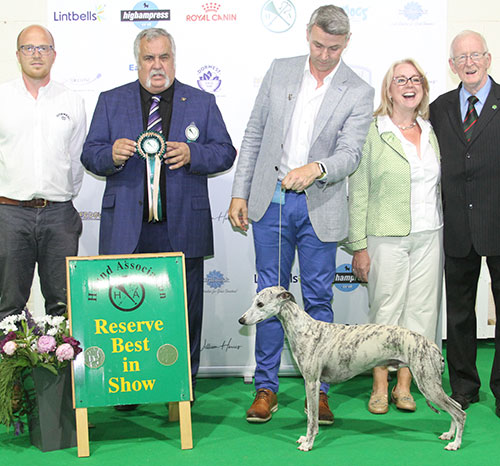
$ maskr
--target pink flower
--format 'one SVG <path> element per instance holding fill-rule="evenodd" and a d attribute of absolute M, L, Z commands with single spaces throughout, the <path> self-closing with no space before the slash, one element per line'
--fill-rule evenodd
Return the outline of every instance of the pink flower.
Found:
<path fill-rule="evenodd" d="M 58 347 L 56 351 L 56 355 L 57 359 L 61 362 L 65 360 L 71 360 L 74 356 L 75 352 L 73 348 L 70 344 L 66 343 L 63 343 Z"/>
<path fill-rule="evenodd" d="M 7 342 L 6 342 L 3 348 L 4 353 L 10 356 L 12 356 L 16 350 L 18 346 L 15 341 L 9 341 Z"/>
<path fill-rule="evenodd" d="M 42 353 L 48 353 L 54 351 L 57 345 L 55 338 L 52 336 L 46 335 L 42 335 L 39 339 L 37 343 L 37 347 L 39 352 Z"/>

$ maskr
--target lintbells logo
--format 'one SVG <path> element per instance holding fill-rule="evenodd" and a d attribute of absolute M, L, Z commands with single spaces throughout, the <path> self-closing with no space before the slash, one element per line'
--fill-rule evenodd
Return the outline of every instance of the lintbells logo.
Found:
<path fill-rule="evenodd" d="M 343 264 L 338 266 L 336 272 L 334 282 L 334 286 L 341 291 L 346 292 L 351 292 L 358 288 L 360 281 L 359 283 L 357 279 L 352 272 L 352 268 L 350 264 Z"/>
<path fill-rule="evenodd" d="M 219 90 L 222 83 L 221 76 L 221 70 L 213 65 L 207 65 L 200 68 L 197 72 L 198 76 L 197 83 L 199 88 L 204 91 L 214 94 Z"/>
<path fill-rule="evenodd" d="M 132 10 L 121 10 L 121 22 L 132 22 L 140 29 L 146 29 L 156 27 L 159 21 L 170 21 L 170 10 L 160 10 L 153 2 L 147 1 L 142 1 L 135 5 Z"/>
<path fill-rule="evenodd" d="M 225 277 L 223 273 L 217 270 L 211 270 L 206 276 L 204 280 L 205 283 L 208 288 L 203 292 L 211 294 L 235 293 L 238 291 L 235 289 L 228 289 L 224 286 L 229 282 L 229 279 Z"/>
<path fill-rule="evenodd" d="M 230 13 L 223 10 L 220 11 L 221 7 L 221 4 L 214 2 L 208 2 L 202 5 L 203 13 L 199 13 L 189 14 L 186 15 L 186 22 L 232 22 L 237 21 L 237 13 Z"/>
<path fill-rule="evenodd" d="M 53 11 L 53 22 L 99 22 L 103 21 L 104 6 L 97 6 L 93 12 L 92 10 L 80 11 L 71 10 L 65 11 Z"/>

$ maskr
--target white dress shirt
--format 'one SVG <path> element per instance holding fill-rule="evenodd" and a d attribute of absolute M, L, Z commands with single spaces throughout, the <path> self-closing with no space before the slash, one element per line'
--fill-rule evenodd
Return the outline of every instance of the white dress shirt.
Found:
<path fill-rule="evenodd" d="M 290 125 L 285 139 L 284 148 L 284 156 L 282 157 L 279 174 L 279 180 L 283 179 L 289 171 L 307 164 L 315 121 L 327 90 L 338 68 L 338 65 L 324 78 L 322 87 L 317 88 L 318 83 L 315 77 L 311 74 L 309 60 L 308 58 L 305 67 L 301 87 L 298 95 Z"/>
<path fill-rule="evenodd" d="M 52 81 L 40 89 L 36 99 L 28 92 L 22 78 L 0 85 L 0 196 L 18 200 L 28 200 L 39 198 L 60 202 L 70 200 L 76 196 L 81 186 L 84 172 L 80 157 L 86 132 L 86 117 L 83 99 L 79 95 L 60 84 Z"/>
<path fill-rule="evenodd" d="M 431 126 L 429 122 L 417 116 L 417 122 L 421 128 L 420 145 L 420 157 L 418 156 L 416 146 L 404 137 L 400 129 L 392 121 L 387 115 L 378 117 L 379 132 L 391 131 L 400 141 L 410 166 L 411 188 L 411 233 L 436 230 L 442 227 L 443 223 L 439 199 L 439 188 L 441 173 L 438 157 L 429 141 Z"/>

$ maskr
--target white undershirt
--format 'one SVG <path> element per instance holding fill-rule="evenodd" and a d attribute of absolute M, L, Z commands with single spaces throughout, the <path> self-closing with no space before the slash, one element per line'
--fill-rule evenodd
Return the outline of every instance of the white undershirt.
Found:
<path fill-rule="evenodd" d="M 293 113 L 290 126 L 286 135 L 284 145 L 284 154 L 282 158 L 279 173 L 279 179 L 283 179 L 286 174 L 293 169 L 300 167 L 307 164 L 315 122 L 326 92 L 338 68 L 338 65 L 324 78 L 322 87 L 317 88 L 318 83 L 315 77 L 311 74 L 309 60 L 307 58 L 304 70 L 302 82 Z"/>
<path fill-rule="evenodd" d="M 419 158 L 416 146 L 404 137 L 401 131 L 388 116 L 379 116 L 378 121 L 379 133 L 390 131 L 400 140 L 405 154 L 410 165 L 411 187 L 411 233 L 436 230 L 442 227 L 443 223 L 439 199 L 440 167 L 438 157 L 430 143 L 429 139 L 431 128 L 429 122 L 417 116 L 417 121 L 421 129 L 420 144 L 420 150 L 421 158 Z"/>

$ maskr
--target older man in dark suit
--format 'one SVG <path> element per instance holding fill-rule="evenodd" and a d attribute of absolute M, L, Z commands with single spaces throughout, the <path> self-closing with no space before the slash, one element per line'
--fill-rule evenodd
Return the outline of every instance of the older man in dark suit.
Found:
<path fill-rule="evenodd" d="M 199 366 L 203 297 L 203 257 L 213 254 L 212 220 L 207 185 L 207 175 L 226 170 L 232 166 L 236 154 L 214 96 L 184 84 L 175 79 L 175 44 L 171 35 L 158 27 L 139 32 L 134 44 L 134 51 L 138 67 L 138 80 L 100 94 L 81 159 L 85 167 L 95 174 L 107 177 L 102 206 L 99 248 L 100 254 L 120 254 L 182 251 L 186 258 L 187 292 L 193 383 Z M 136 140 L 144 130 L 147 134 L 161 132 L 166 142 L 162 161 L 153 157 L 144 160 L 138 154 Z M 162 146 L 161 142 L 154 138 L 143 144 L 142 153 L 155 152 L 155 146 Z"/>
<path fill-rule="evenodd" d="M 447 357 L 453 398 L 465 409 L 472 403 L 479 401 L 480 381 L 476 366 L 476 325 L 475 302 L 482 255 L 486 257 L 496 309 L 496 321 L 500 314 L 500 217 L 498 210 L 500 199 L 500 87 L 488 74 L 491 58 L 486 42 L 480 34 L 472 31 L 463 31 L 455 37 L 451 45 L 449 65 L 462 81 L 458 88 L 441 96 L 431 104 L 431 120 L 439 141 L 442 159 L 442 185 L 444 217 L 445 274 L 447 298 Z M 490 382 L 491 389 L 496 399 L 496 414 L 500 416 L 500 337 L 498 324 L 495 331 L 496 348 Z"/>

